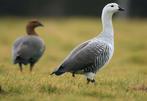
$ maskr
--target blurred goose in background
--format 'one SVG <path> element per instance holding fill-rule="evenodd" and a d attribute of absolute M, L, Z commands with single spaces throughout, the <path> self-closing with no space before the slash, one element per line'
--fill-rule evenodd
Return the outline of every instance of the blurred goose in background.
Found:
<path fill-rule="evenodd" d="M 36 20 L 33 20 L 29 22 L 28 23 L 26 27 L 26 31 L 27 35 L 25 36 L 24 36 L 17 38 L 15 42 L 14 43 L 12 51 L 12 55 L 13 63 L 15 64 L 19 64 L 20 69 L 21 73 L 23 69 L 22 66 L 23 65 L 31 64 L 30 65 L 30 71 L 32 71 L 34 65 L 40 58 L 43 54 L 45 50 L 45 46 L 44 42 L 38 35 L 35 31 L 35 28 L 41 26 L 43 26 L 40 22 Z"/>
<path fill-rule="evenodd" d="M 114 3 L 109 3 L 103 8 L 101 20 L 102 20 L 103 29 L 101 33 L 97 36 L 92 39 L 88 40 L 89 41 L 84 42 L 78 46 L 68 55 L 60 66 L 54 71 L 50 74 L 60 75 L 66 73 L 64 72 L 69 72 L 73 74 L 73 76 L 76 74 L 83 74 L 85 75 L 87 79 L 87 83 L 91 82 L 94 83 L 95 81 L 95 79 L 94 78 L 98 70 L 99 70 L 107 64 L 111 58 L 113 54 L 114 48 L 114 35 L 112 21 L 112 17 L 114 13 L 119 11 L 123 11 L 125 9 L 120 8 L 120 7 L 118 4 Z"/>

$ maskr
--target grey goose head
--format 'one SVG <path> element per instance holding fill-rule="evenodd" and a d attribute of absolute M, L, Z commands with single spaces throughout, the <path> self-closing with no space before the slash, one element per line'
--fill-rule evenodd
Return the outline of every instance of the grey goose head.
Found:
<path fill-rule="evenodd" d="M 35 28 L 38 27 L 43 27 L 43 25 L 40 21 L 36 20 L 32 20 L 30 21 L 29 21 L 26 27 L 26 31 L 28 35 L 39 35 L 35 32 Z"/>

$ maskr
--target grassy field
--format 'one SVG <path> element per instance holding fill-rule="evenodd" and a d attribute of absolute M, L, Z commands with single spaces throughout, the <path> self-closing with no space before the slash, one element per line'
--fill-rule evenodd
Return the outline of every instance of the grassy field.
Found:
<path fill-rule="evenodd" d="M 96 79 L 97 83 L 96 85 L 91 84 L 87 85 L 86 81 L 84 76 L 78 75 L 74 78 L 68 73 L 60 77 L 52 76 L 49 75 L 55 67 L 56 68 L 72 49 L 78 44 L 88 39 L 95 37 L 101 30 L 101 21 L 97 18 L 77 18 L 55 19 L 38 19 L 43 23 L 45 27 L 43 28 L 38 28 L 37 31 L 40 35 L 45 41 L 46 45 L 46 50 L 44 55 L 36 65 L 32 73 L 29 72 L 29 68 L 26 66 L 23 73 L 20 73 L 19 68 L 15 65 L 12 64 L 11 57 L 11 50 L 13 42 L 16 38 L 25 34 L 25 25 L 29 19 L 25 18 L 1 18 L 0 21 L 0 84 L 2 87 L 2 91 L 0 91 L 0 101 L 147 101 L 147 20 L 124 20 L 114 19 L 113 22 L 115 34 L 115 50 L 114 55 L 108 66 L 97 73 Z"/>

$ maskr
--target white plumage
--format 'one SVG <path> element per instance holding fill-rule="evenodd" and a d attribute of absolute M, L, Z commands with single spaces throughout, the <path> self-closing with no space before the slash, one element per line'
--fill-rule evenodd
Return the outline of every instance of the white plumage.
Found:
<path fill-rule="evenodd" d="M 108 3 L 103 9 L 101 19 L 103 28 L 101 33 L 96 37 L 85 42 L 84 42 L 76 47 L 65 59 L 58 69 L 55 70 L 52 74 L 60 75 L 66 72 L 71 72 L 73 75 L 74 77 L 74 74 L 83 74 L 86 76 L 88 84 L 90 82 L 95 82 L 95 78 L 94 80 L 95 75 L 99 69 L 103 67 L 108 63 L 112 56 L 114 51 L 114 35 L 112 23 L 112 17 L 114 13 L 119 11 L 123 11 L 125 9 L 120 8 L 118 4 L 114 3 Z"/>

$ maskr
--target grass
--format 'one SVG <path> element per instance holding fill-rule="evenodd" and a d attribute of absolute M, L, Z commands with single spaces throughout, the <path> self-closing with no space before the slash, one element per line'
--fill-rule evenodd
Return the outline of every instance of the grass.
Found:
<path fill-rule="evenodd" d="M 46 19 L 40 19 L 45 26 L 44 28 L 38 28 L 37 31 L 41 37 L 45 40 L 46 46 L 46 50 L 44 55 L 36 65 L 32 73 L 29 72 L 29 68 L 26 66 L 23 73 L 19 73 L 19 68 L 11 63 L 11 48 L 14 41 L 17 37 L 25 34 L 25 26 L 29 18 L 13 18 L 0 18 L 0 57 L 0 84 L 2 88 L 2 91 L 0 91 L 0 101 L 64 101 L 123 101 L 127 100 L 132 101 L 146 101 L 147 99 L 147 41 L 147 34 L 146 25 L 147 21 L 146 19 L 142 20 L 136 19 L 132 20 L 128 19 L 127 20 L 113 19 L 115 35 L 115 50 L 114 55 L 109 65 L 105 68 L 98 72 L 96 78 L 97 84 L 95 85 L 91 84 L 87 85 L 84 76 L 78 75 L 74 78 L 68 73 L 60 77 L 52 76 L 49 75 L 54 68 L 56 68 L 72 49 L 78 44 L 97 35 L 101 30 L 101 23 L 99 19 L 95 18 L 77 18 L 55 19 L 50 18 Z"/>

